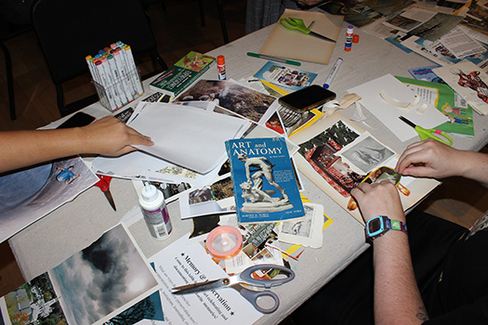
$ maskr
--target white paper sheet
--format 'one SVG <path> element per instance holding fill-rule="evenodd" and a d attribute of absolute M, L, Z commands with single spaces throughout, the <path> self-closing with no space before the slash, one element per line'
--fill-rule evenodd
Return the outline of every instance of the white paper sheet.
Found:
<path fill-rule="evenodd" d="M 426 102 L 421 98 L 416 107 L 408 111 L 389 104 L 379 94 L 383 91 L 391 97 L 402 102 L 414 102 L 415 98 L 415 93 L 393 76 L 388 74 L 359 86 L 349 89 L 348 92 L 358 94 L 361 98 L 360 103 L 367 109 L 396 135 L 403 142 L 418 136 L 417 132 L 410 126 L 399 119 L 399 116 L 404 116 L 414 123 L 426 129 L 433 128 L 447 121 L 446 117 L 433 106 L 429 104 L 426 110 L 423 114 L 419 114 L 415 108 Z"/>
<path fill-rule="evenodd" d="M 186 246 L 188 236 L 184 236 L 153 256 L 148 260 L 155 264 L 155 269 L 163 285 L 161 291 L 163 298 L 163 309 L 166 324 L 186 324 L 190 325 L 199 324 L 210 324 L 214 325 L 225 324 L 252 324 L 262 316 L 251 304 L 234 289 L 228 288 L 184 295 L 173 295 L 171 289 L 176 286 L 224 277 L 228 274 L 211 259 L 200 244 L 196 243 Z"/>
<path fill-rule="evenodd" d="M 155 144 L 151 147 L 143 146 L 137 146 L 139 149 L 179 165 L 204 174 L 208 173 L 218 165 L 226 155 L 224 141 L 238 137 L 245 131 L 250 122 L 238 118 L 175 104 L 152 103 L 146 105 L 136 118 L 127 124 L 142 134 L 151 137 Z"/>

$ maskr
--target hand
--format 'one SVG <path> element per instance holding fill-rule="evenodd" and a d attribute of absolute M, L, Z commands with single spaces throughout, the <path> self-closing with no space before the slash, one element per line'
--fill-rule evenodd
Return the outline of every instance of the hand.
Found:
<path fill-rule="evenodd" d="M 297 0 L 297 3 L 302 6 L 313 6 L 323 1 L 324 0 Z"/>
<path fill-rule="evenodd" d="M 450 147 L 438 141 L 432 139 L 428 139 L 424 141 L 414 143 L 408 146 L 399 159 L 395 168 L 395 172 L 405 175 L 417 177 L 424 177 L 443 178 L 462 174 L 461 168 L 468 163 L 466 157 L 467 152 L 458 150 Z"/>
<path fill-rule="evenodd" d="M 395 186 L 389 181 L 386 180 L 379 183 L 372 184 L 365 183 L 361 183 L 351 191 L 351 195 L 356 199 L 364 221 L 367 222 L 371 219 L 379 215 L 387 216 L 391 219 L 405 222 L 405 216 L 398 192 Z"/>
<path fill-rule="evenodd" d="M 118 156 L 136 149 L 131 145 L 140 145 L 151 146 L 155 143 L 148 137 L 143 135 L 121 122 L 116 118 L 112 116 L 109 116 L 96 121 L 87 126 L 80 128 L 83 134 L 82 138 L 83 143 L 84 153 L 93 153 L 110 156 Z"/>

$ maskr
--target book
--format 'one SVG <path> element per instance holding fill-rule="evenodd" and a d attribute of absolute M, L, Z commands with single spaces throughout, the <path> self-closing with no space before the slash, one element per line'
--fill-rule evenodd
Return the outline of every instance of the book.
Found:
<path fill-rule="evenodd" d="M 295 172 L 289 155 L 285 139 L 281 137 L 268 138 L 234 139 L 226 141 L 226 148 L 230 163 L 237 214 L 239 223 L 258 223 L 263 222 L 268 223 L 305 217 L 305 213 L 298 188 Z"/>
<path fill-rule="evenodd" d="M 150 83 L 150 88 L 155 91 L 162 92 L 171 96 L 176 96 L 192 84 L 215 63 L 215 58 L 197 52 L 191 51 L 171 67 L 161 74 Z"/>
<path fill-rule="evenodd" d="M 311 85 L 317 76 L 318 74 L 285 66 L 281 64 L 270 61 L 268 61 L 254 76 L 259 79 L 267 81 L 280 86 L 284 86 L 296 90 L 298 90 Z"/>

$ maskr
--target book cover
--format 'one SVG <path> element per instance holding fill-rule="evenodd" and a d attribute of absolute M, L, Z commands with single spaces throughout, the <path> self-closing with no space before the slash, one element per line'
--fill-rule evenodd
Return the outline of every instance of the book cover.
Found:
<path fill-rule="evenodd" d="M 280 137 L 269 138 L 235 139 L 226 141 L 226 148 L 230 163 L 238 220 L 241 223 L 275 222 L 304 217 L 305 214 L 297 184 L 296 177 L 284 139 Z"/>
<path fill-rule="evenodd" d="M 311 85 L 315 79 L 317 75 L 316 73 L 300 70 L 282 65 L 271 61 L 268 61 L 254 76 L 259 79 L 267 81 L 280 86 L 284 86 L 296 90 L 298 90 Z"/>
<path fill-rule="evenodd" d="M 215 57 L 208 56 L 197 52 L 191 51 L 171 67 L 160 75 L 150 83 L 150 88 L 156 91 L 160 91 L 172 96 L 176 96 L 189 86 L 195 81 L 213 65 L 215 61 Z"/>

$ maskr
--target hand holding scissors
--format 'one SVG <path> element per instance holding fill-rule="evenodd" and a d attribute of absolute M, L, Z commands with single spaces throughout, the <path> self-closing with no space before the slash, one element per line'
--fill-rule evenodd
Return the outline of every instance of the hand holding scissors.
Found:
<path fill-rule="evenodd" d="M 102 191 L 112 207 L 114 211 L 116 211 L 116 207 L 112 196 L 110 190 L 110 182 L 112 178 L 112 177 L 107 176 L 103 175 L 99 175 L 97 174 L 100 180 L 93 186 L 95 186 L 99 187 L 101 191 Z"/>
<path fill-rule="evenodd" d="M 260 265 L 255 265 L 245 269 L 240 275 L 235 275 L 213 280 L 180 286 L 173 288 L 173 294 L 187 294 L 221 288 L 232 288 L 236 290 L 253 305 L 255 309 L 262 313 L 266 314 L 273 313 L 279 306 L 279 297 L 273 292 L 268 290 L 260 291 L 251 290 L 246 288 L 248 286 L 258 287 L 266 289 L 289 282 L 295 278 L 295 273 L 290 269 L 282 266 L 269 264 L 264 264 Z M 276 269 L 286 276 L 286 278 L 273 279 L 269 280 L 261 279 L 254 279 L 251 274 L 259 270 L 266 270 L 268 269 Z M 259 297 L 271 297 L 274 301 L 274 306 L 268 309 L 263 308 L 257 304 Z"/>
<path fill-rule="evenodd" d="M 297 30 L 307 35 L 312 35 L 325 40 L 330 41 L 335 43 L 336 41 L 332 39 L 312 31 L 308 28 L 305 25 L 302 19 L 296 18 L 290 18 L 292 17 L 286 18 L 284 17 L 280 19 L 280 24 L 284 27 L 290 30 Z"/>
<path fill-rule="evenodd" d="M 425 140 L 429 138 L 431 138 L 447 145 L 451 146 L 453 143 L 452 139 L 443 131 L 442 131 L 435 129 L 425 129 L 415 124 L 403 116 L 398 117 L 404 122 L 414 128 L 415 130 L 419 135 L 421 139 L 421 140 Z"/>

